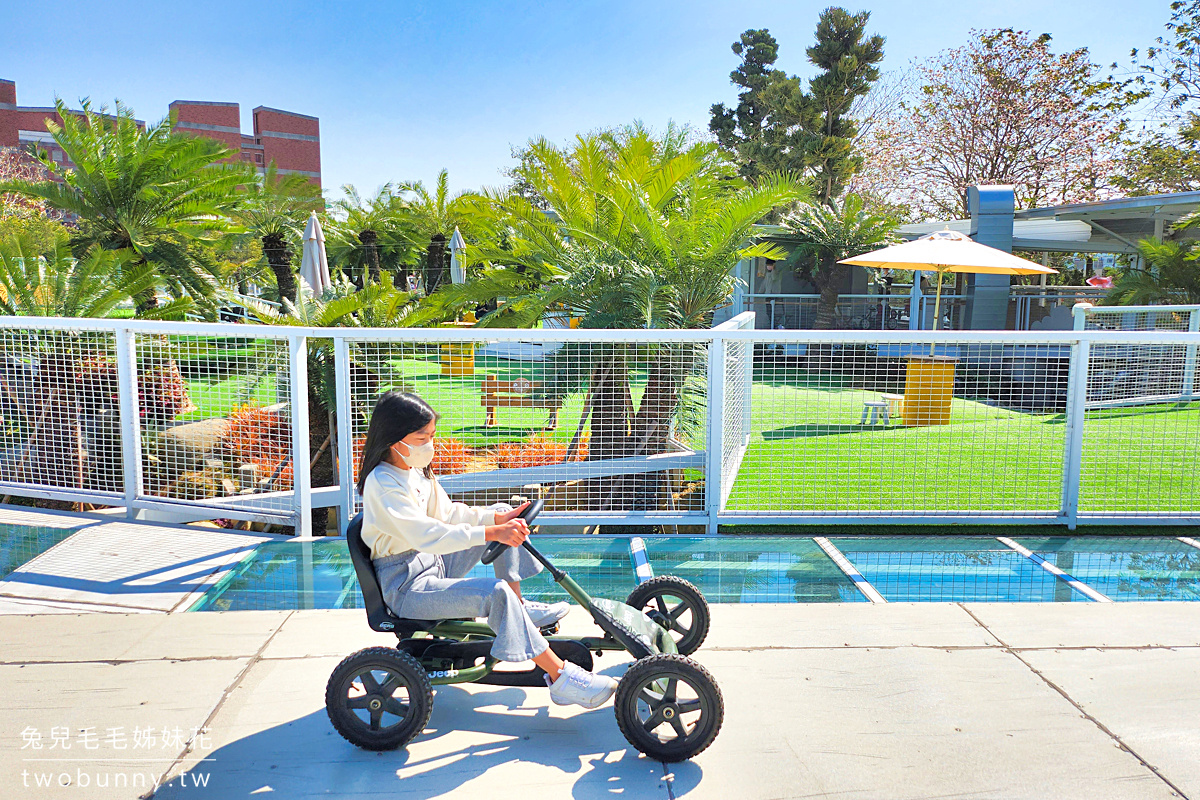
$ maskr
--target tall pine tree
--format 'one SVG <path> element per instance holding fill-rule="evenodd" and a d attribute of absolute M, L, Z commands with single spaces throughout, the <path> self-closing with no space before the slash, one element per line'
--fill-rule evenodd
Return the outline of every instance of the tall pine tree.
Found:
<path fill-rule="evenodd" d="M 743 176 L 752 182 L 767 171 L 790 170 L 812 178 L 815 198 L 827 204 L 841 194 L 847 179 L 861 168 L 861 159 L 853 153 L 852 144 L 858 126 L 849 114 L 854 101 L 867 93 L 880 74 L 877 64 L 883 59 L 884 37 L 864 33 L 870 12 L 852 14 L 839 6 L 825 9 L 818 19 L 815 44 L 805 51 L 810 62 L 821 71 L 804 86 L 799 78 L 772 67 L 778 57 L 778 44 L 767 29 L 746 31 L 731 49 L 742 58 L 742 64 L 731 73 L 731 81 L 741 88 L 736 109 L 719 103 L 712 106 L 710 128 L 721 145 L 735 153 Z"/>

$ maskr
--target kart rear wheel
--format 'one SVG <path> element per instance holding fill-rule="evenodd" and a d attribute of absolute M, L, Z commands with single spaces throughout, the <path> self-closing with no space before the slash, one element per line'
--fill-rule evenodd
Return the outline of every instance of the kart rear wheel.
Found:
<path fill-rule="evenodd" d="M 412 655 L 394 648 L 370 647 L 347 656 L 335 669 L 328 680 L 326 691 L 326 710 L 332 724 L 343 737 L 358 747 L 378 751 L 397 749 L 404 746 L 423 730 L 431 715 L 433 699 L 432 686 L 423 667 Z"/>
<path fill-rule="evenodd" d="M 650 579 L 638 585 L 628 596 L 626 604 L 646 614 L 650 619 L 669 631 L 680 654 L 689 655 L 697 650 L 706 638 L 710 625 L 710 611 L 706 600 L 698 588 L 687 580 L 673 576 L 658 576 Z"/>
<path fill-rule="evenodd" d="M 638 660 L 628 670 L 619 683 L 615 698 L 615 711 L 619 728 L 627 741 L 646 756 L 665 762 L 676 762 L 690 759 L 708 747 L 718 734 L 723 722 L 723 698 L 713 677 L 698 663 L 688 657 L 672 654 L 660 654 Z"/>

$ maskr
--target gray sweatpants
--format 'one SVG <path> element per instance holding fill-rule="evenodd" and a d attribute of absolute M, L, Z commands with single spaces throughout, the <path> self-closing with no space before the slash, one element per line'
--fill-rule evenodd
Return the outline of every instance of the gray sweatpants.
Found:
<path fill-rule="evenodd" d="M 486 617 L 488 626 L 497 634 L 490 653 L 497 659 L 512 662 L 527 661 L 546 650 L 549 644 L 533 624 L 520 601 L 506 582 L 523 580 L 539 573 L 543 567 L 523 548 L 508 548 L 492 563 L 496 578 L 469 578 L 465 577 L 480 560 L 487 545 L 481 545 L 466 550 L 440 555 L 412 551 L 386 556 L 373 560 L 385 603 L 400 618 L 429 620 Z"/>

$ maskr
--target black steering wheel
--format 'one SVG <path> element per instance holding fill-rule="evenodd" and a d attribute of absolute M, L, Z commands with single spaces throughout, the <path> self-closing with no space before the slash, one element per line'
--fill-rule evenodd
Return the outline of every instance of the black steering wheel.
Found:
<path fill-rule="evenodd" d="M 481 559 L 481 563 L 486 565 L 491 563 L 510 545 L 497 541 L 491 541 L 487 546 Z M 535 499 L 517 517 L 523 519 L 529 524 L 532 525 L 535 519 L 543 509 L 544 503 L 544 499 Z"/>

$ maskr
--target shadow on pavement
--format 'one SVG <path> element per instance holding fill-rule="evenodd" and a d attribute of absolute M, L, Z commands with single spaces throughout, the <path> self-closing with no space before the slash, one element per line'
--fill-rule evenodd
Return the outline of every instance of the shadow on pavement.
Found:
<path fill-rule="evenodd" d="M 690 763 L 667 765 L 641 757 L 620 735 L 611 705 L 565 717 L 550 716 L 545 693 L 500 687 L 469 691 L 456 686 L 437 687 L 433 713 L 427 728 L 404 750 L 376 753 L 355 748 L 334 731 L 323 709 L 193 755 L 208 758 L 164 785 L 153 796 L 158 799 L 193 797 L 235 798 L 261 794 L 282 798 L 315 796 L 356 797 L 374 796 L 431 798 L 453 793 L 465 784 L 489 773 L 489 797 L 516 796 L 522 788 L 543 797 L 571 796 L 577 800 L 617 797 L 668 797 L 664 776 L 670 772 L 676 798 L 698 786 L 702 774 L 699 766 Z"/>

